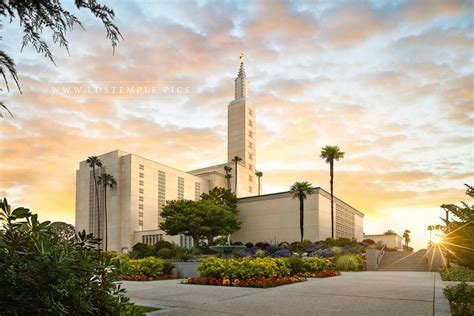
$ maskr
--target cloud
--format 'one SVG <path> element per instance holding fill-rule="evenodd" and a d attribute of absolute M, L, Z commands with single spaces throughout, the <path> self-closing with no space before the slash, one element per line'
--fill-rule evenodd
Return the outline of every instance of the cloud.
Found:
<path fill-rule="evenodd" d="M 24 93 L 11 92 L 6 101 L 16 119 L 4 118 L 0 125 L 1 150 L 0 188 L 14 204 L 29 206 L 44 218 L 73 221 L 75 173 L 79 162 L 89 156 L 120 149 L 186 170 L 226 161 L 227 104 L 233 99 L 233 83 L 239 67 L 238 54 L 246 52 L 246 68 L 250 83 L 250 99 L 257 114 L 257 167 L 264 172 L 264 193 L 287 189 L 294 181 L 307 180 L 328 189 L 328 165 L 318 157 L 323 145 L 339 145 L 347 156 L 336 164 L 336 194 L 384 225 L 389 225 L 382 215 L 400 208 L 413 209 L 435 221 L 438 205 L 463 199 L 463 183 L 471 181 L 473 105 L 472 37 L 467 27 L 472 9 L 466 2 L 448 1 L 431 2 L 407 1 L 399 3 L 325 2 L 320 3 L 276 1 L 270 5 L 264 1 L 245 4 L 238 2 L 187 2 L 185 7 L 163 2 L 159 5 L 137 2 L 132 4 L 112 3 L 125 40 L 118 46 L 114 56 L 101 25 L 91 17 L 85 19 L 86 32 L 76 31 L 70 34 L 71 58 L 61 49 L 54 50 L 58 68 L 29 49 L 14 55 Z M 184 95 L 95 95 L 52 92 L 52 86 L 116 84 L 138 86 L 148 83 L 187 85 L 191 93 Z M 21 31 L 8 24 L 8 50 L 13 49 Z"/>

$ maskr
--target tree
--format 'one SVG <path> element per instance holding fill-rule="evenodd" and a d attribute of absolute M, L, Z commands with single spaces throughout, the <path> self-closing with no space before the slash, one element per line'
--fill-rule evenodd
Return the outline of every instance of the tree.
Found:
<path fill-rule="evenodd" d="M 310 195 L 314 193 L 313 189 L 312 184 L 305 181 L 306 182 L 296 182 L 291 186 L 290 191 L 293 195 L 293 199 L 298 198 L 299 202 L 300 222 L 300 241 L 302 242 L 304 238 L 304 201 L 307 197 L 307 195 Z"/>
<path fill-rule="evenodd" d="M 345 153 L 341 151 L 338 146 L 326 146 L 322 148 L 320 156 L 321 158 L 325 159 L 326 163 L 330 163 L 330 184 L 331 206 L 331 237 L 334 238 L 334 212 L 333 193 L 334 171 L 334 161 L 338 161 L 344 157 Z"/>
<path fill-rule="evenodd" d="M 225 173 L 225 177 L 227 181 L 227 189 L 231 190 L 231 180 L 232 176 L 231 171 L 232 173 L 232 167 L 225 165 L 227 166 L 224 166 Z"/>
<path fill-rule="evenodd" d="M 101 161 L 98 157 L 94 156 L 91 156 L 87 158 L 86 162 L 92 169 L 94 183 L 96 199 L 97 209 L 97 238 L 101 239 L 100 227 L 101 229 L 100 212 L 100 204 L 98 186 L 96 170 L 96 168 L 102 168 L 102 165 L 103 166 Z"/>
<path fill-rule="evenodd" d="M 165 220 L 158 226 L 169 235 L 176 235 L 181 234 L 193 237 L 194 247 L 198 247 L 199 240 L 203 239 L 207 239 L 209 244 L 212 244 L 213 239 L 218 236 L 228 235 L 240 228 L 240 223 L 236 213 L 226 206 L 220 206 L 210 200 L 203 199 L 198 201 L 186 200 L 180 200 L 168 201 L 164 207 L 160 215 Z"/>
<path fill-rule="evenodd" d="M 234 192 L 237 196 L 237 174 L 238 162 L 242 161 L 242 158 L 238 157 L 240 156 L 235 156 L 232 160 L 235 164 L 235 185 Z"/>
<path fill-rule="evenodd" d="M 263 172 L 259 171 L 258 170 L 255 174 L 258 178 L 258 195 L 260 195 L 261 191 L 261 177 L 263 176 Z"/>
<path fill-rule="evenodd" d="M 434 230 L 434 226 L 433 225 L 429 225 L 427 228 L 428 232 L 429 230 L 430 236 L 430 240 L 432 240 L 432 231 Z"/>
<path fill-rule="evenodd" d="M 107 202 L 107 189 L 109 186 L 112 190 L 116 185 L 116 181 L 113 176 L 104 172 L 103 174 L 98 177 L 98 184 L 102 184 L 104 191 L 104 213 L 105 235 L 105 251 L 107 251 L 108 245 L 108 223 Z"/>
<path fill-rule="evenodd" d="M 53 56 L 46 41 L 42 37 L 43 34 L 51 34 L 53 43 L 65 48 L 69 53 L 68 46 L 69 42 L 66 38 L 66 33 L 72 31 L 74 26 L 77 25 L 84 29 L 80 21 L 72 14 L 64 9 L 58 0 L 24 1 L 15 1 L 9 0 L 0 2 L 0 15 L 11 21 L 18 19 L 23 31 L 22 49 L 30 44 L 35 48 L 38 53 L 42 54 L 54 63 Z M 88 10 L 96 17 L 101 20 L 106 30 L 106 36 L 111 42 L 114 50 L 122 36 L 118 28 L 113 22 L 115 15 L 114 11 L 108 7 L 100 4 L 95 0 L 75 0 L 75 6 L 79 9 L 84 9 Z M 9 86 L 7 76 L 9 73 L 21 93 L 19 81 L 14 60 L 10 57 L 2 50 L 0 50 L 0 73 L 3 77 L 8 92 Z M 13 116 L 1 100 L 0 107 L 4 109 Z"/>
<path fill-rule="evenodd" d="M 411 231 L 407 229 L 407 230 L 404 231 L 403 236 L 405 243 L 405 247 L 408 248 L 409 244 L 410 240 L 411 241 L 410 237 Z"/>
<path fill-rule="evenodd" d="M 444 230 L 444 235 L 441 246 L 445 255 L 448 259 L 451 262 L 474 269 L 474 204 L 469 205 L 465 202 L 461 202 L 461 207 L 453 204 L 444 204 L 441 206 L 445 211 L 447 210 L 451 215 L 449 220 L 444 221 L 446 226 Z M 470 198 L 474 198 L 474 187 L 466 184 L 466 193 Z"/>
<path fill-rule="evenodd" d="M 20 207 L 12 210 L 6 199 L 0 202 L 0 221 L 4 230 L 4 234 L 0 240 L 0 307 L 2 315 L 118 315 L 124 310 L 129 298 L 124 296 L 124 289 L 114 282 L 118 280 L 116 271 L 105 254 L 98 251 L 95 246 L 100 242 L 92 234 L 88 234 L 84 231 L 80 232 L 73 238 L 68 240 L 51 233 L 52 229 L 49 222 L 39 222 L 37 214 L 31 213 L 29 209 Z"/>
<path fill-rule="evenodd" d="M 390 229 L 388 230 L 385 232 L 384 231 L 384 235 L 397 235 L 397 234 L 394 230 Z"/>
<path fill-rule="evenodd" d="M 237 202 L 238 200 L 235 194 L 229 189 L 219 187 L 215 187 L 207 193 L 201 193 L 201 200 L 207 200 L 211 201 L 217 205 L 224 207 L 228 207 L 231 210 L 236 213 L 237 211 Z"/>
<path fill-rule="evenodd" d="M 54 222 L 50 224 L 50 227 L 51 231 L 61 238 L 68 240 L 74 237 L 75 235 L 75 229 L 73 225 L 63 222 Z"/>

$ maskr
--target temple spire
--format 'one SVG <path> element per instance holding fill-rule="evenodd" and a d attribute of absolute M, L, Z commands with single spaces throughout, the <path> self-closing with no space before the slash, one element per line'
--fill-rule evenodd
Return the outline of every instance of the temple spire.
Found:
<path fill-rule="evenodd" d="M 248 81 L 245 73 L 244 60 L 244 55 L 242 52 L 240 55 L 240 66 L 237 78 L 235 80 L 235 100 L 238 100 L 243 98 L 247 98 L 248 94 Z"/>

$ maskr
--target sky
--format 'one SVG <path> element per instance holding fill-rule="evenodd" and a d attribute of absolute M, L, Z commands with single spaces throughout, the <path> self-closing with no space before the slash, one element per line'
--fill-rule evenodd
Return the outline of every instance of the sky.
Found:
<path fill-rule="evenodd" d="M 429 236 L 426 226 L 441 223 L 439 216 L 445 215 L 439 205 L 467 200 L 464 183 L 473 183 L 474 69 L 473 1 L 189 1 L 143 1 L 99 1 L 114 9 L 118 26 L 124 38 L 113 53 L 102 24 L 85 10 L 77 11 L 69 0 L 61 2 L 83 22 L 85 31 L 77 27 L 68 35 L 69 51 L 55 45 L 45 33 L 54 55 L 56 66 L 29 46 L 21 51 L 22 33 L 18 20 L 2 20 L 0 48 L 15 60 L 23 93 L 2 90 L 0 97 L 16 117 L 5 116 L 0 121 L 0 194 L 7 197 L 13 206 L 24 206 L 39 214 L 41 220 L 58 220 L 74 223 L 75 193 L 75 175 L 79 162 L 118 148 L 186 171 L 226 161 L 227 105 L 233 98 L 233 83 L 238 71 L 240 54 L 244 52 L 246 72 L 250 83 L 249 95 L 257 114 L 257 168 L 263 172 L 262 193 L 285 191 L 296 181 L 308 181 L 329 191 L 329 166 L 319 157 L 322 146 L 338 144 L 347 155 L 335 165 L 335 194 L 365 214 L 364 232 L 372 235 L 392 228 L 401 235 L 406 228 L 412 231 L 412 244 L 417 248 L 425 246 Z"/>

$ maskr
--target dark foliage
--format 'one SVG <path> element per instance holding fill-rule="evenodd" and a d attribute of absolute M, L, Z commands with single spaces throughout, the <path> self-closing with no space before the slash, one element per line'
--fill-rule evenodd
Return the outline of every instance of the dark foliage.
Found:
<path fill-rule="evenodd" d="M 39 222 L 36 214 L 32 214 L 28 209 L 19 207 L 12 211 L 5 198 L 0 204 L 0 220 L 3 224 L 4 233 L 0 238 L 0 315 L 119 315 L 129 300 L 124 296 L 125 291 L 113 282 L 117 279 L 109 258 L 96 249 L 99 241 L 91 234 L 80 232 L 72 240 L 67 240 L 52 233 L 49 222 Z"/>

